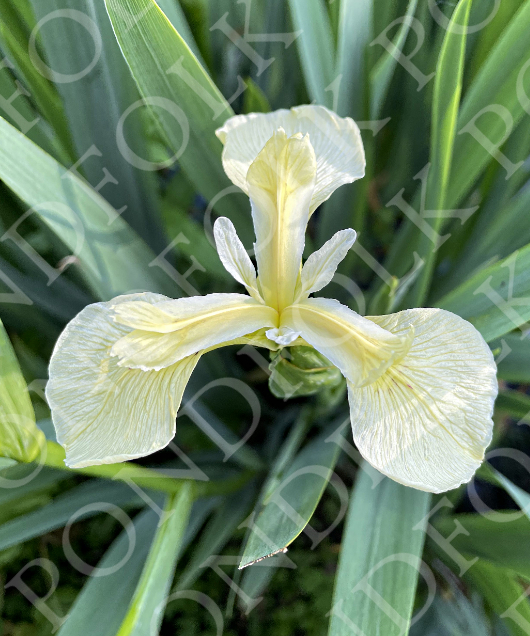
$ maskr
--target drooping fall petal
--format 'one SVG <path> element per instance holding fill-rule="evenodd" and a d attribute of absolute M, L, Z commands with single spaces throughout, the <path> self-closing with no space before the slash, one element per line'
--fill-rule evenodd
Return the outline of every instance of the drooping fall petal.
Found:
<path fill-rule="evenodd" d="M 469 481 L 483 460 L 485 450 L 491 440 L 493 404 L 497 394 L 496 368 L 491 351 L 479 333 L 470 323 L 451 313 L 440 309 L 412 309 L 388 316 L 370 317 L 370 321 L 399 336 L 404 336 L 413 326 L 415 336 L 409 352 L 374 383 L 362 388 L 349 387 L 349 398 L 354 440 L 361 454 L 382 473 L 403 484 L 429 492 L 444 492 Z"/>
<path fill-rule="evenodd" d="M 65 448 L 67 465 L 74 468 L 125 461 L 150 454 L 166 446 L 175 435 L 175 420 L 185 387 L 200 355 L 192 355 L 159 372 L 130 369 L 118 366 L 118 359 L 111 356 L 110 351 L 115 342 L 131 329 L 113 322 L 113 306 L 120 302 L 130 302 L 140 297 L 145 302 L 158 302 L 165 297 L 153 294 L 139 294 L 120 297 L 110 302 L 89 305 L 71 321 L 58 340 L 50 364 L 50 378 L 46 388 L 46 396 L 50 405 L 59 443 Z"/>
<path fill-rule="evenodd" d="M 270 113 L 256 113 L 232 117 L 216 133 L 224 144 L 223 163 L 225 171 L 234 184 L 248 194 L 248 188 L 246 180 L 248 169 L 273 133 L 281 127 L 289 137 L 297 133 L 308 134 L 317 158 L 317 172 L 316 187 L 311 199 L 310 214 L 339 187 L 363 177 L 365 169 L 365 159 L 362 141 L 358 127 L 351 118 L 342 118 L 323 106 L 305 105 L 287 110 L 283 109 Z"/>
<path fill-rule="evenodd" d="M 335 365 L 352 385 L 360 387 L 373 382 L 393 364 L 407 353 L 411 342 L 412 330 L 396 335 L 342 305 L 337 300 L 321 298 L 310 298 L 286 309 L 281 315 L 281 328 L 288 328 L 300 334 L 303 339 L 310 344 Z"/>
<path fill-rule="evenodd" d="M 289 138 L 283 130 L 275 132 L 249 168 L 247 180 L 256 237 L 255 250 L 258 267 L 260 289 L 266 303 L 280 311 L 293 302 L 296 285 L 300 271 L 311 197 L 315 185 L 316 167 L 315 154 L 307 136 L 296 135 Z"/>

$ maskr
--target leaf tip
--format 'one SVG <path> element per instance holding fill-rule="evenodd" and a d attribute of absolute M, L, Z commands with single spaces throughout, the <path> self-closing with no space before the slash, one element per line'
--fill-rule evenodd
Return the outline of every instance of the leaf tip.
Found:
<path fill-rule="evenodd" d="M 257 559 L 250 561 L 246 563 L 242 562 L 238 567 L 238 570 L 242 570 L 252 565 L 256 564 L 265 560 L 278 554 L 286 554 L 288 550 L 287 551 L 287 547 L 279 549 Z"/>

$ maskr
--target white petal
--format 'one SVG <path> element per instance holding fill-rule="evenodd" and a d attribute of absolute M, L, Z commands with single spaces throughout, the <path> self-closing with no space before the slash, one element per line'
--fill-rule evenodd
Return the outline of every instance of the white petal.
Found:
<path fill-rule="evenodd" d="M 310 255 L 303 267 L 301 274 L 301 288 L 300 297 L 306 297 L 310 294 L 320 290 L 331 282 L 338 266 L 340 264 L 355 241 L 357 235 L 355 231 L 351 229 L 346 229 L 338 232 L 317 251 Z"/>
<path fill-rule="evenodd" d="M 66 449 L 66 465 L 78 468 L 91 465 L 121 462 L 150 454 L 166 446 L 175 435 L 175 419 L 185 387 L 200 356 L 195 355 L 159 372 L 146 372 L 118 367 L 116 358 L 111 358 L 110 350 L 115 341 L 127 333 L 128 329 L 112 320 L 112 306 L 121 301 L 131 301 L 138 297 L 153 303 L 165 298 L 154 294 L 139 294 L 121 297 L 110 302 L 90 305 L 71 321 L 59 338 L 51 360 L 46 395 L 51 409 L 59 443 Z"/>
<path fill-rule="evenodd" d="M 373 382 L 397 360 L 404 356 L 410 347 L 412 332 L 395 335 L 356 313 L 335 300 L 320 298 L 310 298 L 288 308 L 282 313 L 280 326 L 300 333 L 302 338 L 332 362 L 353 385 L 360 387 Z"/>
<path fill-rule="evenodd" d="M 236 281 L 245 286 L 250 295 L 258 301 L 262 301 L 261 297 L 257 289 L 256 272 L 253 264 L 238 235 L 232 222 L 227 217 L 222 217 L 217 219 L 214 225 L 214 234 L 217 250 L 221 261 L 226 270 L 233 276 Z"/>
<path fill-rule="evenodd" d="M 297 135 L 289 138 L 282 129 L 273 134 L 248 171 L 248 181 L 256 238 L 255 250 L 258 267 L 260 288 L 266 303 L 280 311 L 293 302 L 296 286 L 300 271 L 311 197 L 315 183 L 316 166 L 314 152 L 308 138 Z"/>
<path fill-rule="evenodd" d="M 289 328 L 284 327 L 280 328 L 271 329 L 266 331 L 266 337 L 277 344 L 283 346 L 288 346 L 292 344 L 301 334 Z"/>
<path fill-rule="evenodd" d="M 265 327 L 275 327 L 278 322 L 278 316 L 275 310 L 256 301 L 248 296 L 240 294 L 212 294 L 204 296 L 170 300 L 166 299 L 153 305 L 136 301 L 118 304 L 114 309 L 114 320 L 130 328 L 113 346 L 111 354 L 120 358 L 118 365 L 145 370 L 159 370 L 174 364 L 180 360 L 195 353 L 244 336 Z"/>
<path fill-rule="evenodd" d="M 370 319 L 382 327 L 402 336 L 413 326 L 415 333 L 414 341 L 407 355 L 371 385 L 359 389 L 349 388 L 349 396 L 354 439 L 361 454 L 378 470 L 400 483 L 429 492 L 444 492 L 469 481 L 483 460 L 485 450 L 491 441 L 493 404 L 497 394 L 496 367 L 490 350 L 480 334 L 470 323 L 451 313 L 440 309 L 415 309 Z"/>
<path fill-rule="evenodd" d="M 310 141 L 315 151 L 317 163 L 317 184 L 313 194 L 310 209 L 311 213 L 341 185 L 352 182 L 363 177 L 365 170 L 365 161 L 364 150 L 358 126 L 349 118 L 341 118 L 323 106 L 304 105 L 288 110 L 283 109 L 267 114 L 257 113 L 232 117 L 217 131 L 217 135 L 225 145 L 223 153 L 223 164 L 225 171 L 234 184 L 248 194 L 246 179 L 248 170 L 265 144 L 281 126 L 289 137 L 296 133 L 309 134 Z"/>

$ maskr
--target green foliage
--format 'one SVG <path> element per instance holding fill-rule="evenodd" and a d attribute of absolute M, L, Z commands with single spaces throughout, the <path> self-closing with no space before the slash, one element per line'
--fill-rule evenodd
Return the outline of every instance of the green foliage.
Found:
<path fill-rule="evenodd" d="M 59 632 L 59 636 L 71 636 L 82 633 L 96 613 L 98 617 L 98 633 L 102 636 L 111 636 L 117 633 L 125 617 L 131 599 L 135 593 L 148 555 L 149 547 L 153 542 L 159 519 L 153 511 L 147 510 L 134 517 L 135 549 L 130 555 L 130 535 L 124 532 L 115 540 L 97 566 L 103 571 L 108 569 L 109 575 L 102 577 L 92 578 L 84 587 L 71 608 L 68 621 L 64 623 Z M 110 569 L 126 559 L 126 563 L 120 568 Z"/>
<path fill-rule="evenodd" d="M 293 25 L 300 34 L 297 39 L 301 62 L 310 98 L 316 102 L 333 108 L 333 96 L 329 88 L 334 78 L 333 73 L 334 62 L 333 39 L 329 22 L 329 18 L 322 0 L 290 0 L 289 4 L 292 17 Z"/>
<path fill-rule="evenodd" d="M 471 0 L 462 0 L 458 4 L 453 14 L 440 50 L 435 77 L 431 128 L 430 161 L 425 198 L 426 209 L 438 211 L 432 222 L 432 229 L 438 234 L 443 224 L 443 217 L 449 184 L 463 79 L 467 28 L 471 7 Z M 431 281 L 436 258 L 436 254 L 429 236 L 422 234 L 418 243 L 418 254 L 425 262 L 411 293 L 411 305 L 420 307 L 424 304 Z M 457 30 L 456 26 L 463 28 Z"/>
<path fill-rule="evenodd" d="M 340 451 L 340 445 L 325 443 L 332 431 L 327 430 L 310 443 L 293 459 L 288 469 L 276 471 L 271 481 L 265 485 L 263 496 L 256 509 L 256 515 L 241 559 L 240 568 L 246 567 L 253 563 L 270 555 L 284 551 L 307 526 L 326 487 L 331 476 Z M 344 496 L 344 492 L 338 489 L 338 494 Z M 319 538 L 315 537 L 315 546 Z M 295 510 L 294 516 L 290 511 Z"/>
<path fill-rule="evenodd" d="M 373 594 L 392 599 L 392 607 L 399 617 L 411 617 L 423 548 L 425 519 L 429 508 L 430 494 L 404 487 L 386 478 L 374 491 L 374 480 L 380 479 L 380 475 L 364 464 L 352 494 L 334 594 L 329 632 L 329 636 L 345 636 L 354 630 L 371 631 L 374 624 L 386 634 L 399 634 L 408 632 L 411 618 L 402 618 L 401 622 L 396 623 L 395 615 L 389 616 L 382 605 L 373 603 Z M 375 591 L 371 594 L 366 593 L 367 583 Z M 379 513 L 382 508 L 386 511 L 384 516 Z"/>
<path fill-rule="evenodd" d="M 129 609 L 118 631 L 118 636 L 147 636 L 160 626 L 163 616 L 163 610 L 174 573 L 181 546 L 185 533 L 193 501 L 192 484 L 185 483 L 178 494 L 168 496 L 158 526 L 151 548 L 135 592 L 130 603 Z"/>
<path fill-rule="evenodd" d="M 223 171 L 220 159 L 222 146 L 215 134 L 215 129 L 221 126 L 234 112 L 193 54 L 186 43 L 153 0 L 106 0 L 106 5 L 120 46 L 143 97 L 148 101 L 155 96 L 150 105 L 173 156 L 179 160 L 188 177 L 200 193 L 211 199 L 231 185 Z M 226 209 L 225 214 L 234 220 L 238 219 L 243 222 L 249 216 L 240 209 L 242 199 L 231 196 L 229 204 L 224 196 L 220 200 L 219 209 Z M 167 103 L 176 103 L 179 110 L 168 108 Z M 141 22 L 135 21 L 136 15 L 145 15 Z"/>
<path fill-rule="evenodd" d="M 14 352 L 1 322 L 0 323 L 0 456 L 22 462 L 30 462 L 36 459 L 40 454 L 45 442 L 44 435 L 37 427 L 35 423 L 35 417 L 28 391 Z"/>
<path fill-rule="evenodd" d="M 488 267 L 481 269 L 454 290 L 439 301 L 438 306 L 458 314 L 472 322 L 488 342 L 512 331 L 517 327 L 523 326 L 530 316 L 530 305 L 518 302 L 516 308 L 512 299 L 524 298 L 530 288 L 530 269 L 528 265 L 530 258 L 530 244 L 514 252 L 505 259 Z"/>
<path fill-rule="evenodd" d="M 370 636 L 410 633 L 414 636 L 521 636 L 530 622 L 530 603 L 522 596 L 530 579 L 530 481 L 528 473 L 530 406 L 530 301 L 530 175 L 527 161 L 530 147 L 530 2 L 399 0 L 214 0 L 1 0 L 0 13 L 0 318 L 0 427 L 0 560 L 2 631 L 7 636 L 48 636 L 55 632 L 50 613 L 67 618 L 55 631 L 60 636 L 191 635 L 215 633 L 215 617 L 223 622 L 225 636 L 349 634 L 348 621 Z M 253 239 L 248 199 L 233 190 L 221 164 L 222 146 L 214 132 L 234 113 L 267 112 L 314 101 L 360 121 L 367 159 L 366 178 L 342 189 L 311 218 L 307 246 L 322 245 L 336 230 L 354 226 L 360 236 L 329 292 L 362 313 L 386 313 L 418 305 L 443 307 L 473 322 L 497 356 L 501 389 L 495 411 L 494 453 L 470 486 L 435 498 L 384 479 L 367 467 L 351 443 L 344 382 L 337 370 L 313 350 L 300 346 L 269 361 L 242 348 L 210 352 L 199 364 L 187 390 L 193 406 L 178 415 L 176 450 L 167 449 L 136 463 L 69 470 L 54 438 L 43 394 L 48 358 L 64 325 L 88 303 L 139 290 L 180 295 L 240 290 L 222 267 L 212 241 L 211 224 L 219 214 L 232 218 L 248 249 Z M 30 602 L 10 581 L 35 558 L 56 564 L 60 578 L 48 599 L 50 574 L 37 565 L 24 572 L 24 582 L 45 601 Z M 249 402 L 222 381 L 247 387 L 259 404 L 259 426 L 252 428 Z M 77 569 L 65 550 L 64 535 L 87 567 Z M 470 566 L 465 572 L 443 540 L 447 537 Z M 123 559 L 125 564 L 102 577 L 93 568 L 112 568 Z M 368 575 L 370 587 L 352 592 Z"/>
<path fill-rule="evenodd" d="M 75 174 L 68 174 L 64 168 L 9 123 L 0 118 L 0 131 L 3 141 L 0 157 L 0 169 L 3 182 L 53 230 L 82 264 L 82 273 L 93 291 L 99 298 L 107 300 L 134 287 L 163 290 L 163 284 L 156 282 L 156 272 L 148 267 L 154 255 L 141 238 L 131 229 L 108 203 Z M 52 283 L 54 275 L 59 274 L 50 268 L 49 276 Z M 39 180 L 34 179 L 35 174 L 39 175 Z"/>

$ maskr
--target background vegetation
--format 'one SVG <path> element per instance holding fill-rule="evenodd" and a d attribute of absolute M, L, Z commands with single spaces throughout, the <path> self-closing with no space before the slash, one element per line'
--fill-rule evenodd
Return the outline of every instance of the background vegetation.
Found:
<path fill-rule="evenodd" d="M 402 0 L 158 0 L 34 0 L 2 0 L 0 7 L 0 313 L 7 335 L 1 337 L 1 378 L 0 559 L 2 627 L 5 636 L 145 636 L 167 634 L 350 634 L 352 622 L 368 636 L 407 634 L 414 611 L 411 635 L 529 635 L 530 607 L 524 594 L 530 578 L 530 419 L 530 344 L 525 325 L 530 316 L 529 150 L 530 146 L 530 2 Z M 351 443 L 344 386 L 322 387 L 313 396 L 284 400 L 270 394 L 266 360 L 238 347 L 205 355 L 190 384 L 176 430 L 180 459 L 171 448 L 131 465 L 73 472 L 64 469 L 43 395 L 49 357 L 60 331 L 86 304 L 140 288 L 177 296 L 235 289 L 211 244 L 212 214 L 230 216 L 248 248 L 253 241 L 247 198 L 229 189 L 214 131 L 232 114 L 267 110 L 318 102 L 360 122 L 368 160 L 366 179 L 342 189 L 313 216 L 307 242 L 309 252 L 341 228 L 355 227 L 360 238 L 336 278 L 332 294 L 363 314 L 384 313 L 414 306 L 442 306 L 474 322 L 497 355 L 501 388 L 495 414 L 495 436 L 488 462 L 471 485 L 435 498 L 383 479 L 361 463 Z M 248 432 L 253 415 L 243 395 L 222 384 L 226 377 L 244 384 L 260 401 L 259 425 L 237 452 L 228 449 Z M 293 543 L 288 553 L 239 571 L 236 567 Z M 39 467 L 32 444 L 39 441 L 35 421 L 47 439 Z M 154 469 L 188 470 L 177 478 L 153 474 Z M 447 238 L 436 251 L 429 230 Z M 159 525 L 161 508 L 176 513 Z M 290 508 L 278 504 L 280 491 Z"/>

